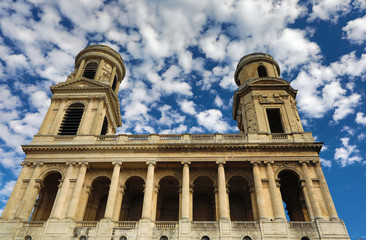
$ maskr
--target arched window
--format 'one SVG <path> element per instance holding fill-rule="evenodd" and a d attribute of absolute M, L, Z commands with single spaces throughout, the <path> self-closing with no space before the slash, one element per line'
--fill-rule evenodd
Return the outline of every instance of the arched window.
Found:
<path fill-rule="evenodd" d="M 168 237 L 166 236 L 162 236 L 161 235 L 160 240 L 168 240 Z"/>
<path fill-rule="evenodd" d="M 242 238 L 244 239 L 242 240 L 252 240 L 252 238 L 248 236 L 246 236 Z"/>
<path fill-rule="evenodd" d="M 113 92 L 116 88 L 117 84 L 117 75 L 115 75 L 112 86 Z"/>
<path fill-rule="evenodd" d="M 211 239 L 207 236 L 204 236 L 200 239 L 203 240 L 209 240 Z"/>
<path fill-rule="evenodd" d="M 81 120 L 84 110 L 84 105 L 81 103 L 75 103 L 70 105 L 66 112 L 62 121 L 58 135 L 76 135 L 78 131 L 78 130 Z"/>
<path fill-rule="evenodd" d="M 24 237 L 24 240 L 32 240 L 32 237 L 29 235 L 28 235 Z"/>
<path fill-rule="evenodd" d="M 300 239 L 303 240 L 310 240 L 310 238 L 305 236 L 304 236 Z"/>
<path fill-rule="evenodd" d="M 100 135 L 106 135 L 108 130 L 108 122 L 107 117 L 105 117 L 103 123 L 101 133 Z"/>
<path fill-rule="evenodd" d="M 258 76 L 261 77 L 268 77 L 267 71 L 265 67 L 262 65 L 261 65 L 257 68 Z"/>
<path fill-rule="evenodd" d="M 93 79 L 94 79 L 96 72 L 98 68 L 98 63 L 96 62 L 91 62 L 87 64 L 85 68 L 82 76 L 86 78 Z"/>
<path fill-rule="evenodd" d="M 122 236 L 118 239 L 121 240 L 127 240 L 127 237 L 126 236 Z"/>
<path fill-rule="evenodd" d="M 87 240 L 87 237 L 83 235 L 79 237 L 79 240 Z"/>
<path fill-rule="evenodd" d="M 282 199 L 284 203 L 287 216 L 290 221 L 309 221 L 309 219 L 302 190 L 300 184 L 299 178 L 297 174 L 292 171 L 288 170 L 284 170 L 279 173 L 278 177 L 280 178 L 280 188 Z"/>

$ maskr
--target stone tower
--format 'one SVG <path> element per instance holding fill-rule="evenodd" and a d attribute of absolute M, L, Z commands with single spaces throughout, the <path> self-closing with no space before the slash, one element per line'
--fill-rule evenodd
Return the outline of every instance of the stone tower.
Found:
<path fill-rule="evenodd" d="M 239 88 L 234 95 L 233 116 L 238 122 L 239 134 L 186 134 L 114 135 L 121 122 L 117 94 L 119 85 L 125 76 L 125 67 L 120 55 L 107 46 L 95 45 L 84 49 L 76 56 L 74 72 L 63 82 L 51 87 L 53 96 L 50 108 L 38 133 L 29 145 L 22 146 L 26 155 L 22 170 L 1 216 L 0 229 L 0 239 L 53 240 L 156 240 L 204 240 L 263 239 L 314 240 L 327 239 L 350 240 L 345 225 L 339 218 L 320 165 L 319 154 L 323 143 L 316 142 L 310 132 L 304 132 L 298 113 L 295 100 L 296 92 L 287 81 L 280 78 L 280 68 L 271 56 L 261 53 L 250 54 L 241 58 L 235 73 L 235 80 Z"/>

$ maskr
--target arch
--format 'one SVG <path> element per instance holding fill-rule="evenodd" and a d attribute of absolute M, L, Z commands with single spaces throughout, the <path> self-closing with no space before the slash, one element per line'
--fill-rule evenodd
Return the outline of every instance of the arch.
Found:
<path fill-rule="evenodd" d="M 191 183 L 190 183 L 191 185 L 195 183 L 193 182 L 195 182 L 197 178 L 204 177 L 206 177 L 210 179 L 213 183 L 213 185 L 217 185 L 215 177 L 211 176 L 213 175 L 203 173 L 203 174 L 201 173 L 200 173 L 193 175 L 191 178 Z"/>
<path fill-rule="evenodd" d="M 95 76 L 98 69 L 99 63 L 98 63 L 95 61 L 91 61 L 87 63 L 84 69 L 82 76 L 89 79 L 94 79 Z"/>
<path fill-rule="evenodd" d="M 279 172 L 278 177 L 280 180 L 280 190 L 283 202 L 285 207 L 287 218 L 291 221 L 308 221 L 309 219 L 308 212 L 306 208 L 305 201 L 301 187 L 301 183 L 299 177 L 297 173 L 291 170 L 283 170 Z"/>
<path fill-rule="evenodd" d="M 62 176 L 58 171 L 51 171 L 53 172 L 48 172 L 43 181 L 42 187 L 39 193 L 34 207 L 32 213 L 30 220 L 33 221 L 46 221 L 49 217 L 51 213 L 56 197 L 58 191 L 58 187 Z"/>
<path fill-rule="evenodd" d="M 68 107 L 66 111 L 59 130 L 58 135 L 76 135 L 78 131 L 81 120 L 84 112 L 85 106 L 83 103 L 78 102 L 72 104 Z"/>
<path fill-rule="evenodd" d="M 39 179 L 41 179 L 44 183 L 44 179 L 45 180 L 48 175 L 49 177 L 49 175 L 54 173 L 59 174 L 61 175 L 61 179 L 64 179 L 64 172 L 60 169 L 55 167 L 51 167 L 53 168 L 48 169 L 40 174 Z"/>
<path fill-rule="evenodd" d="M 232 221 L 252 221 L 254 220 L 253 216 L 253 212 L 250 193 L 248 181 L 241 176 L 235 176 L 230 178 L 228 186 L 229 193 L 229 197 L 230 215 Z"/>
<path fill-rule="evenodd" d="M 79 240 L 87 240 L 87 237 L 84 235 L 83 235 L 79 237 Z"/>
<path fill-rule="evenodd" d="M 193 221 L 215 221 L 216 219 L 215 195 L 214 190 L 214 186 L 213 182 L 211 178 L 207 176 L 200 176 L 195 179 L 194 183 L 193 192 L 194 190 L 193 197 Z"/>
<path fill-rule="evenodd" d="M 160 237 L 160 240 L 168 240 L 168 237 L 164 235 Z"/>
<path fill-rule="evenodd" d="M 175 177 L 171 176 L 166 176 L 161 178 L 159 182 L 159 190 L 157 203 L 156 220 L 159 221 L 179 221 L 179 181 Z"/>
<path fill-rule="evenodd" d="M 300 239 L 303 240 L 310 240 L 310 238 L 306 236 L 304 236 Z"/>
<path fill-rule="evenodd" d="M 284 166 L 279 168 L 275 170 L 275 174 L 276 178 L 279 178 L 279 174 L 283 171 L 290 171 L 294 173 L 299 179 L 302 179 L 303 177 L 300 171 L 296 169 L 296 167 L 295 166 L 287 165 L 288 166 Z"/>
<path fill-rule="evenodd" d="M 209 240 L 211 239 L 207 236 L 204 236 L 200 239 L 203 240 Z"/>
<path fill-rule="evenodd" d="M 228 174 L 227 178 L 226 179 L 226 184 L 229 184 L 230 180 L 235 177 L 239 177 L 244 179 L 243 180 L 247 182 L 249 186 L 252 186 L 253 184 L 252 179 L 248 173 L 242 174 L 237 173 L 230 175 Z"/>
<path fill-rule="evenodd" d="M 127 240 L 127 237 L 123 235 L 123 236 L 120 237 L 119 240 Z"/>
<path fill-rule="evenodd" d="M 252 238 L 248 236 L 246 236 L 242 238 L 244 239 L 242 240 L 252 240 Z"/>
<path fill-rule="evenodd" d="M 119 217 L 120 221 L 137 221 L 141 218 L 142 212 L 143 201 L 144 193 L 144 186 L 145 182 L 144 179 L 138 176 L 133 176 L 128 178 L 125 182 L 125 192 L 121 206 L 121 210 L 120 215 Z"/>
<path fill-rule="evenodd" d="M 105 210 L 108 197 L 110 181 L 111 180 L 107 177 L 103 176 L 99 176 L 93 180 L 91 187 L 91 191 L 88 199 L 87 206 L 84 216 L 84 221 L 98 221 L 104 217 Z"/>
<path fill-rule="evenodd" d="M 28 235 L 24 237 L 24 240 L 32 240 L 32 237 L 29 235 Z"/>
<path fill-rule="evenodd" d="M 258 77 L 268 77 L 268 74 L 265 66 L 261 65 L 257 68 Z"/>

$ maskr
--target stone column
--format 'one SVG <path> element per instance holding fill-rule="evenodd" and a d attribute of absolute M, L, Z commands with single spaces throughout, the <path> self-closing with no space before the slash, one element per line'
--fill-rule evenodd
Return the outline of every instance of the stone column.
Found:
<path fill-rule="evenodd" d="M 66 112 L 64 108 L 65 108 L 67 102 L 60 99 L 55 100 L 58 101 L 62 101 L 58 104 L 58 108 L 55 118 L 54 116 L 53 121 L 51 124 L 51 128 L 50 126 L 48 134 L 55 135 L 57 135 L 58 132 L 62 121 L 65 113 Z"/>
<path fill-rule="evenodd" d="M 302 172 L 304 175 L 307 191 L 308 191 L 311 204 L 315 219 L 322 219 L 321 211 L 319 205 L 314 188 L 313 183 L 308 170 L 307 163 L 303 162 L 300 162 L 300 163 L 302 167 Z"/>
<path fill-rule="evenodd" d="M 190 162 L 182 162 L 183 166 L 182 182 L 181 205 L 181 218 L 189 219 L 190 217 L 190 181 L 189 166 Z"/>
<path fill-rule="evenodd" d="M 274 214 L 275 220 L 278 220 L 285 221 L 286 218 L 283 205 L 280 196 L 280 192 L 278 191 L 277 184 L 276 184 L 273 172 L 273 168 L 272 167 L 271 162 L 268 162 L 266 166 L 268 182 L 269 182 L 269 187 L 272 205 L 273 210 Z"/>
<path fill-rule="evenodd" d="M 122 163 L 120 162 L 113 162 L 114 166 L 111 183 L 110 185 L 106 207 L 104 219 L 112 219 L 115 205 L 117 192 L 118 183 L 119 181 L 120 171 Z"/>
<path fill-rule="evenodd" d="M 307 189 L 306 190 L 306 185 L 304 181 L 301 181 L 301 185 L 300 186 L 304 197 L 306 209 L 307 211 L 307 217 L 310 219 L 306 219 L 306 217 L 305 215 L 305 220 L 308 221 L 314 221 L 314 215 L 312 209 L 312 207 L 310 203 L 311 202 L 308 195 L 309 195 Z"/>
<path fill-rule="evenodd" d="M 7 203 L 5 207 L 4 208 L 1 218 L 2 219 L 6 220 L 11 219 L 13 218 L 16 210 L 19 205 L 22 196 L 21 187 L 24 179 L 30 178 L 30 169 L 31 171 L 30 163 L 25 164 L 25 163 L 20 164 L 23 166 L 23 167 L 11 193 Z"/>
<path fill-rule="evenodd" d="M 154 175 L 155 161 L 148 161 L 146 164 L 148 165 L 146 181 L 145 186 L 145 190 L 143 204 L 142 215 L 142 219 L 146 219 L 151 220 L 151 207 L 152 201 L 153 187 Z"/>
<path fill-rule="evenodd" d="M 85 135 L 90 134 L 91 131 L 90 126 L 92 122 L 91 121 L 93 120 L 91 116 L 91 112 L 93 107 L 94 107 L 94 100 L 92 97 L 89 101 L 80 123 L 79 129 L 79 133 Z"/>
<path fill-rule="evenodd" d="M 34 163 L 35 167 L 25 192 L 23 195 L 22 199 L 15 214 L 15 219 L 28 220 L 35 203 L 38 194 L 42 186 L 42 181 L 36 181 L 40 174 L 41 168 L 42 170 L 43 163 L 39 162 L 38 163 Z"/>
<path fill-rule="evenodd" d="M 66 163 L 68 167 L 58 196 L 56 199 L 54 210 L 51 216 L 52 219 L 60 219 L 63 211 L 64 204 L 69 187 L 71 175 L 72 175 L 75 163 L 69 162 Z"/>
<path fill-rule="evenodd" d="M 227 197 L 226 182 L 224 164 L 226 163 L 223 161 L 219 161 L 215 162 L 218 164 L 218 190 L 219 206 L 220 212 L 219 210 L 220 218 L 218 219 L 223 220 L 229 220 L 228 207 Z"/>
<path fill-rule="evenodd" d="M 255 162 L 253 164 L 253 174 L 255 189 L 256 198 L 257 202 L 258 211 L 260 220 L 268 220 L 266 209 L 265 202 L 263 194 L 262 181 L 260 176 L 259 163 Z"/>
<path fill-rule="evenodd" d="M 80 162 L 79 164 L 80 166 L 79 171 L 72 196 L 70 200 L 68 211 L 66 217 L 66 219 L 69 219 L 74 220 L 76 212 L 78 208 L 78 205 L 82 189 L 86 173 L 86 171 L 88 167 L 88 163 L 86 162 Z"/>
<path fill-rule="evenodd" d="M 316 162 L 318 163 L 315 163 L 315 168 L 318 179 L 319 177 L 321 189 L 325 204 L 327 208 L 330 219 L 330 220 L 335 221 L 339 220 L 339 218 L 336 211 L 335 206 L 333 201 L 326 181 L 321 167 L 320 162 Z"/>
<path fill-rule="evenodd" d="M 77 78 L 81 77 L 85 64 L 85 59 L 83 59 L 80 64 L 77 71 L 75 78 Z"/>
<path fill-rule="evenodd" d="M 116 207 L 113 214 L 113 221 L 119 221 L 120 213 L 121 211 L 123 198 L 125 190 L 125 186 L 123 185 L 122 184 L 119 188 L 116 202 Z"/>

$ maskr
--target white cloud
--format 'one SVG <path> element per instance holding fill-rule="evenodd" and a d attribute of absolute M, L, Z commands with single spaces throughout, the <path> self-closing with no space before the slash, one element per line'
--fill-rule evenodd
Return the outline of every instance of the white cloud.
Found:
<path fill-rule="evenodd" d="M 321 161 L 322 166 L 327 167 L 331 167 L 332 165 L 332 161 L 331 160 L 321 159 L 323 158 L 320 159 Z"/>
<path fill-rule="evenodd" d="M 224 103 L 223 105 L 223 101 L 219 95 L 217 95 L 214 100 L 216 106 L 219 107 L 223 107 Z"/>
<path fill-rule="evenodd" d="M 364 16 L 347 22 L 346 26 L 341 29 L 345 32 L 345 38 L 352 43 L 359 44 L 361 44 L 365 42 L 366 36 L 366 15 Z"/>
<path fill-rule="evenodd" d="M 195 105 L 196 104 L 192 101 L 189 101 L 185 99 L 184 100 L 178 101 L 178 103 L 180 106 L 182 111 L 185 113 L 192 115 L 196 114 Z"/>
<path fill-rule="evenodd" d="M 364 125 L 366 125 L 366 115 L 365 117 L 363 112 L 358 112 L 356 115 L 356 120 L 355 118 L 356 123 Z"/>
<path fill-rule="evenodd" d="M 362 162 L 363 158 L 359 155 L 359 151 L 356 145 L 350 145 L 349 142 L 350 138 L 341 138 L 342 146 L 343 147 L 336 148 L 335 151 L 334 157 L 337 162 L 343 167 L 356 163 Z"/>
<path fill-rule="evenodd" d="M 318 18 L 322 20 L 330 20 L 333 22 L 337 22 L 340 15 L 343 15 L 348 13 L 351 9 L 351 0 L 312 0 L 312 13 L 311 11 L 308 21 L 312 21 Z"/>
<path fill-rule="evenodd" d="M 205 111 L 204 111 L 197 114 L 197 120 L 199 124 L 200 125 L 206 128 L 207 130 L 217 132 L 225 132 L 230 128 L 227 122 L 225 122 L 222 118 L 223 116 L 221 111 L 216 109 L 210 109 Z"/>

